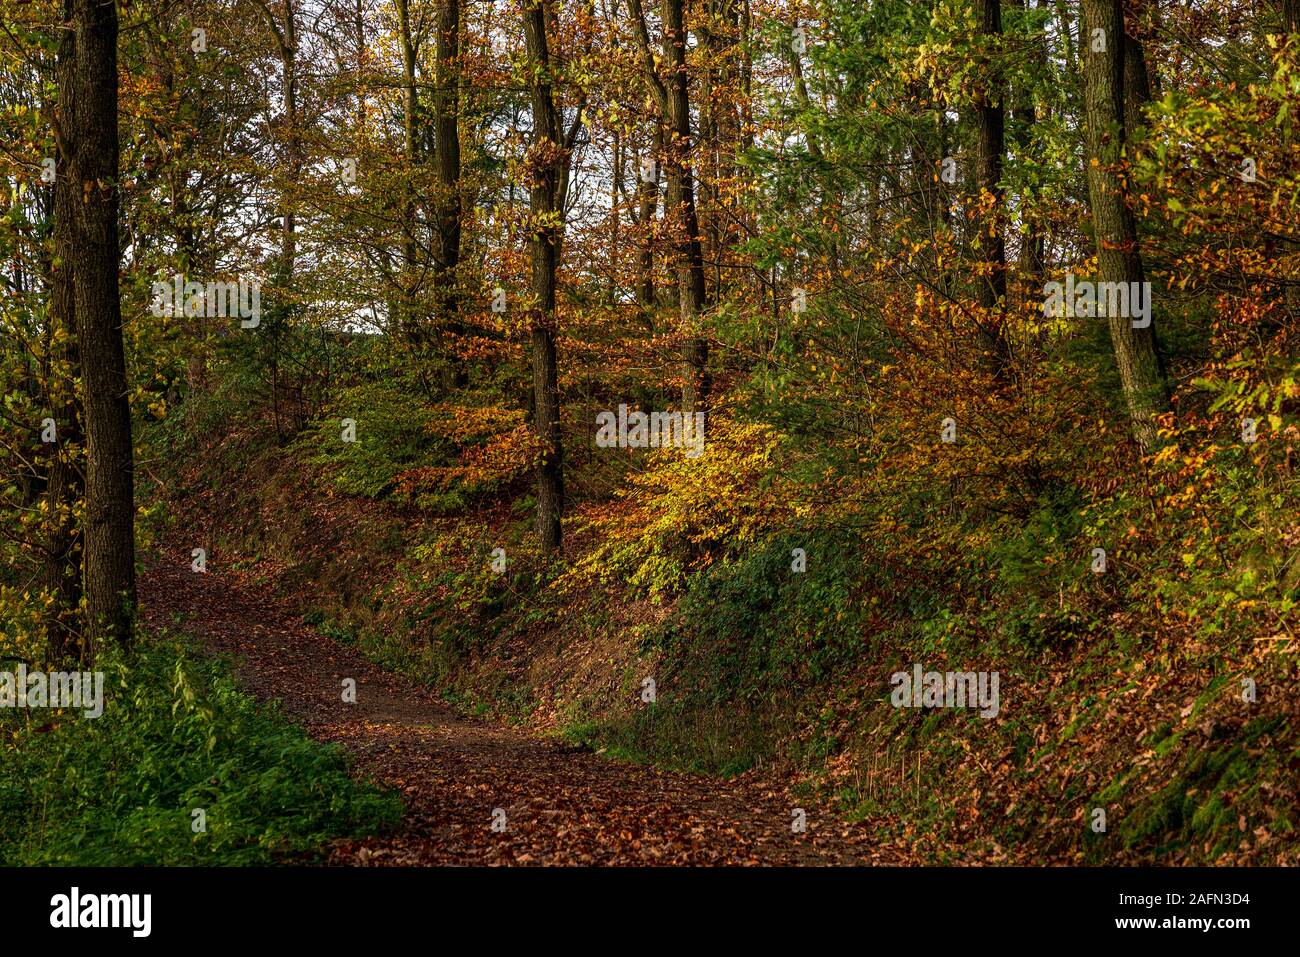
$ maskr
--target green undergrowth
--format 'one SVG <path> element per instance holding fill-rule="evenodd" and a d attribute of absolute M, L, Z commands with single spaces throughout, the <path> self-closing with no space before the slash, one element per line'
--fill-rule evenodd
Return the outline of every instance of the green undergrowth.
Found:
<path fill-rule="evenodd" d="M 260 704 L 238 688 L 227 663 L 195 655 L 181 639 L 146 634 L 134 654 L 106 653 L 98 665 L 105 673 L 105 708 L 100 718 L 83 718 L 79 712 L 6 711 L 0 719 L 0 863 L 7 865 L 150 866 L 273 864 L 317 860 L 333 839 L 377 833 L 396 824 L 403 810 L 400 799 L 352 776 L 340 746 L 315 742 L 272 707 Z"/>

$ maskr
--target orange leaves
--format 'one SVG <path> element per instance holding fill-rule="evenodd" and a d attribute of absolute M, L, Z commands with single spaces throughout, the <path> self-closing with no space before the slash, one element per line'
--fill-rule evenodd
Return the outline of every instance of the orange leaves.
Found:
<path fill-rule="evenodd" d="M 431 407 L 425 425 L 426 431 L 435 436 L 463 444 L 514 429 L 525 420 L 523 410 L 511 408 L 502 405 L 468 406 L 451 403 L 441 403 Z"/>
<path fill-rule="evenodd" d="M 425 490 L 444 490 L 455 484 L 482 486 L 506 482 L 528 471 L 541 450 L 535 435 L 526 423 L 520 423 L 506 432 L 492 435 L 485 443 L 473 445 L 463 449 L 458 464 L 442 467 L 430 466 L 408 470 L 395 477 L 398 490 L 409 493 Z M 470 423 L 462 423 L 462 428 L 470 428 Z"/>

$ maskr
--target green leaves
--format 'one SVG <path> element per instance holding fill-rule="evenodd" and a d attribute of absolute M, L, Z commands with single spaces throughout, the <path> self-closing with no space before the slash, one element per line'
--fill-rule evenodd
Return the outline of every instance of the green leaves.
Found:
<path fill-rule="evenodd" d="M 108 657 L 100 664 L 107 672 L 104 715 L 94 720 L 66 719 L 44 734 L 35 733 L 10 711 L 0 712 L 0 863 L 8 865 L 242 865 L 275 863 L 290 853 L 313 853 L 334 837 L 362 833 L 395 822 L 400 815 L 400 801 L 353 780 L 337 746 L 319 744 L 238 689 L 226 666 L 193 657 L 181 642 L 149 635 L 134 658 Z M 193 808 L 205 808 L 209 830 L 197 834 L 190 828 Z"/>

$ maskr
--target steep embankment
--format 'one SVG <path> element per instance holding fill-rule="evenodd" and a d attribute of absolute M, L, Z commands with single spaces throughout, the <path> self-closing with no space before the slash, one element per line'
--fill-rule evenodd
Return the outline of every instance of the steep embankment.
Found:
<path fill-rule="evenodd" d="M 508 508 L 442 517 L 400 501 L 343 495 L 292 452 L 235 436 L 185 461 L 173 484 L 164 538 L 178 552 L 172 574 L 193 546 L 209 550 L 210 583 L 237 569 L 281 607 L 283 632 L 309 648 L 318 640 L 304 618 L 341 643 L 358 668 L 362 656 L 433 690 L 462 713 L 489 716 L 638 762 L 730 773 L 757 767 L 767 779 L 793 785 L 794 796 L 731 817 L 763 819 L 749 842 L 782 845 L 793 805 L 830 807 L 882 853 L 931 862 L 1284 863 L 1300 860 L 1294 819 L 1300 775 L 1300 707 L 1287 640 L 1201 639 L 1153 604 L 1096 612 L 1104 627 L 1079 628 L 1052 609 L 1025 604 L 1026 640 L 964 623 L 1017 611 L 1017 595 L 967 596 L 962 618 L 947 612 L 958 601 L 941 579 L 929 586 L 936 599 L 899 618 L 897 586 L 909 569 L 863 566 L 853 546 L 803 540 L 819 563 L 804 576 L 789 576 L 789 543 L 778 539 L 748 560 L 704 577 L 684 598 L 666 603 L 630 597 L 637 589 L 558 592 L 523 560 L 528 514 Z M 889 675 L 917 663 L 928 669 L 999 671 L 1001 700 L 996 720 L 959 710 L 891 707 Z M 609 775 L 612 789 L 642 773 L 591 755 L 559 762 L 554 746 L 528 742 L 527 795 L 565 789 L 563 773 Z M 483 809 L 449 810 L 467 794 L 442 794 L 437 815 L 478 828 Z M 499 577 L 485 572 L 485 557 L 497 543 L 508 549 L 514 571 Z M 505 787 L 506 763 L 476 798 L 500 791 L 539 801 Z M 362 751 L 387 748 L 382 735 L 370 735 Z M 645 701 L 644 678 L 655 679 L 656 702 Z M 400 728 L 391 744 L 407 749 L 411 733 Z M 571 562 L 591 544 L 570 540 Z M 560 813 L 582 797 L 545 807 Z"/>

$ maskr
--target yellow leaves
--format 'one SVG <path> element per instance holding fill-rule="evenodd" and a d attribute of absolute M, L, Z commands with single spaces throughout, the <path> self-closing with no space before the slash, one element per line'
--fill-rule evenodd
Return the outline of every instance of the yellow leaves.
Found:
<path fill-rule="evenodd" d="M 584 580 L 623 580 L 657 594 L 678 586 L 690 570 L 709 566 L 733 547 L 760 539 L 768 529 L 794 518 L 800 497 L 771 477 L 773 454 L 784 439 L 766 425 L 737 423 L 719 416 L 709 419 L 705 452 L 693 459 L 678 448 L 652 450 L 645 456 L 646 469 L 632 476 L 607 511 L 591 512 L 579 519 L 601 544 L 572 571 L 572 585 Z"/>

